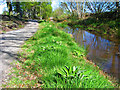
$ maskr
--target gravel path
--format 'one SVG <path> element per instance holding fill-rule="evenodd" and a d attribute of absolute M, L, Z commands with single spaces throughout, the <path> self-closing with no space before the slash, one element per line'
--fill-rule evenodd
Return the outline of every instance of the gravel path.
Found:
<path fill-rule="evenodd" d="M 9 69 L 9 68 L 13 67 L 11 66 L 13 65 L 9 64 L 15 60 L 17 60 L 17 53 L 20 49 L 20 45 L 22 45 L 26 39 L 27 40 L 29 38 L 37 31 L 38 27 L 38 23 L 36 22 L 30 22 L 32 21 L 28 22 L 28 24 L 23 28 L 15 31 L 11 31 L 4 34 L 0 34 L 0 89 L 3 82 L 3 80 L 7 78 L 7 73 Z"/>

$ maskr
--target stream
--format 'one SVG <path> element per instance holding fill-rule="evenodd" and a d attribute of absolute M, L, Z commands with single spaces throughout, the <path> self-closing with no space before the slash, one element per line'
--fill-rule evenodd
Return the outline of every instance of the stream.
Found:
<path fill-rule="evenodd" d="M 81 29 L 77 28 L 74 29 L 70 27 L 66 27 L 64 30 L 68 33 L 72 34 L 75 39 L 76 42 L 81 46 L 81 45 L 88 49 L 87 58 L 88 60 L 92 60 L 97 65 L 105 72 L 109 74 L 109 75 L 114 77 L 119 80 L 120 78 L 120 45 L 119 41 L 116 42 L 110 41 L 106 39 L 102 38 L 102 37 L 95 34 L 93 34 L 89 32 L 84 30 L 79 30 Z"/>

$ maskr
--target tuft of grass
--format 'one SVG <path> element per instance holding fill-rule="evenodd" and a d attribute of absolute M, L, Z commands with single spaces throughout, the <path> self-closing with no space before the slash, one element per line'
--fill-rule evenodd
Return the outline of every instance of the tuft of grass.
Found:
<path fill-rule="evenodd" d="M 79 47 L 75 42 L 73 38 L 71 38 L 70 34 L 66 33 L 63 31 L 57 28 L 58 24 L 56 25 L 55 23 L 51 22 L 41 22 L 40 25 L 41 29 L 37 31 L 33 37 L 32 37 L 27 41 L 25 43 L 22 47 L 22 51 L 23 50 L 20 54 L 20 58 L 21 58 L 19 62 L 17 62 L 16 67 L 18 69 L 14 70 L 16 77 L 14 77 L 11 79 L 9 84 L 6 84 L 10 87 L 17 87 L 15 88 L 22 87 L 34 87 L 41 88 L 39 87 L 48 88 L 94 88 L 114 88 L 114 87 L 113 83 L 108 80 L 108 78 L 106 78 L 102 75 L 100 74 L 100 70 L 93 64 L 91 64 L 87 62 L 82 58 L 84 58 L 86 54 L 86 50 L 82 47 Z M 58 70 L 58 69 L 62 69 L 65 66 L 71 67 L 75 66 L 79 67 L 80 71 L 86 71 L 82 73 L 82 76 L 80 75 L 76 76 L 74 72 L 74 74 L 75 78 L 62 78 L 62 76 L 57 74 Z M 83 76 L 88 76 L 86 77 L 82 78 L 84 77 Z"/>

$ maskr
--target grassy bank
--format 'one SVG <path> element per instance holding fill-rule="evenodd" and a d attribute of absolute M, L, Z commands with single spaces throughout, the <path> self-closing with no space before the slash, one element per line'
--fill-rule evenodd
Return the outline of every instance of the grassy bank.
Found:
<path fill-rule="evenodd" d="M 59 29 L 58 28 L 59 24 L 55 25 L 57 24 L 50 22 L 42 22 L 41 24 L 40 22 L 40 27 L 36 34 L 27 41 L 25 43 L 22 47 L 22 50 L 20 54 L 20 59 L 16 64 L 16 68 L 13 69 L 11 74 L 13 74 L 11 80 L 10 78 L 10 82 L 3 86 L 6 87 L 17 87 L 15 88 L 22 87 L 27 88 L 27 87 L 31 88 L 32 87 L 37 88 L 35 87 L 41 88 L 39 87 L 48 88 L 56 88 L 54 87 L 61 88 L 109 88 L 114 88 L 113 83 L 106 78 L 102 75 L 100 74 L 101 70 L 98 69 L 96 65 L 88 63 L 84 58 L 86 54 L 86 52 L 84 48 L 78 46 L 70 35 Z"/>

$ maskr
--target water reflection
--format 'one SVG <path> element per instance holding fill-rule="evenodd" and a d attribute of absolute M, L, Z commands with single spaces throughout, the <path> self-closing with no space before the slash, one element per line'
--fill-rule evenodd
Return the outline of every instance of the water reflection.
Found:
<path fill-rule="evenodd" d="M 79 43 L 79 45 L 85 45 L 83 46 L 88 47 L 88 52 L 87 56 L 89 60 L 91 60 L 98 65 L 106 72 L 111 75 L 112 75 L 118 79 L 120 78 L 120 74 L 119 76 L 120 70 L 120 55 L 117 53 L 120 52 L 120 44 L 112 42 L 108 40 L 104 39 L 101 37 L 94 34 L 92 34 L 88 32 L 83 30 L 79 30 L 78 28 L 75 29 L 68 27 L 66 29 L 65 27 L 65 31 L 69 33 L 73 34 L 74 37 L 77 43 Z"/>

